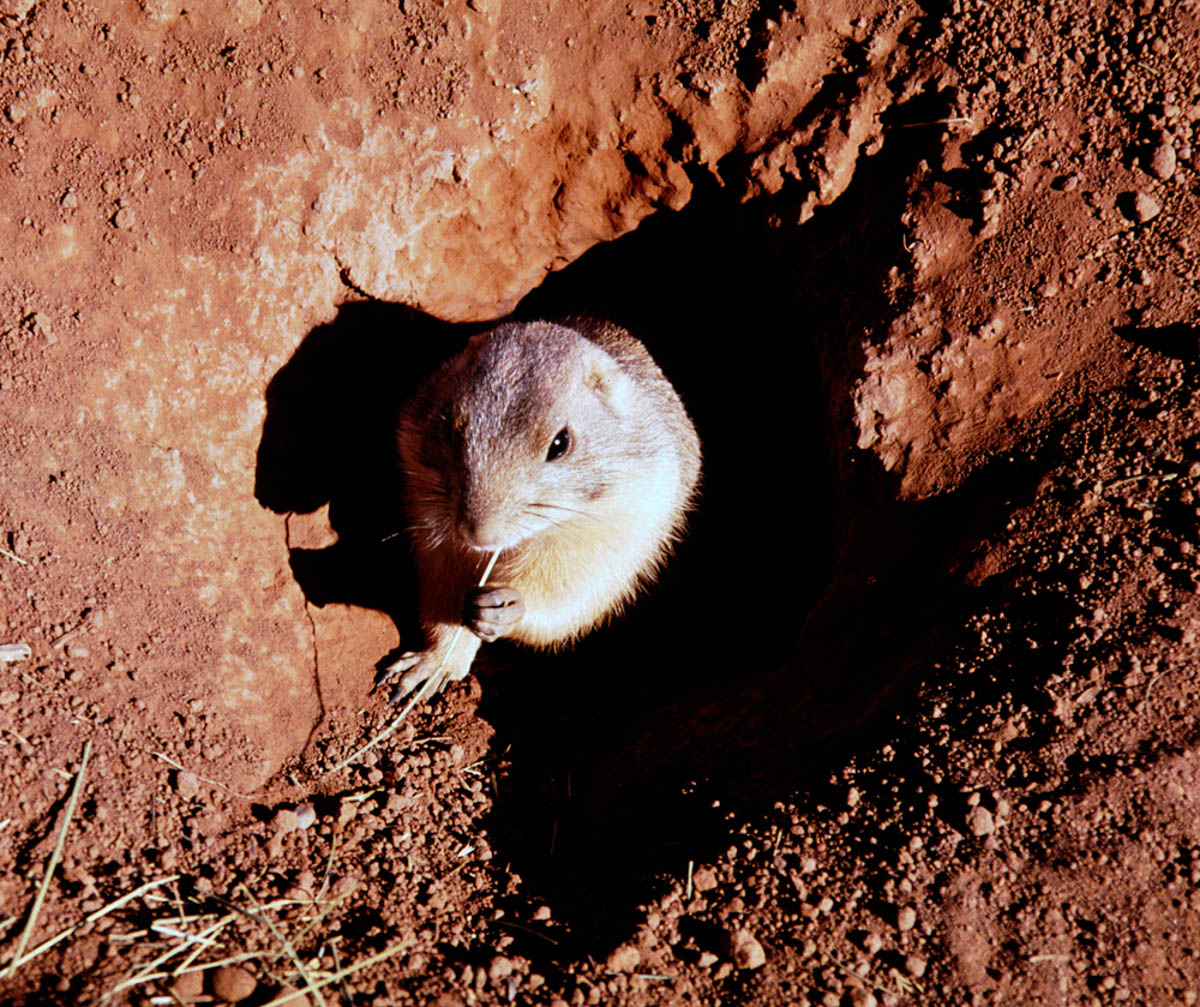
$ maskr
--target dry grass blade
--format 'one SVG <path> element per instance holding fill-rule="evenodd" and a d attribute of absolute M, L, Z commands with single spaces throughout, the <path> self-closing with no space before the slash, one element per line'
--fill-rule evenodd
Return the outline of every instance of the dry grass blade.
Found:
<path fill-rule="evenodd" d="M 199 942 L 199 950 L 210 945 L 209 938 L 222 929 L 237 917 L 231 913 L 220 919 L 210 927 L 191 938 L 173 947 L 142 967 L 137 974 L 123 981 L 105 993 L 103 999 L 107 999 L 124 990 L 152 980 L 155 976 L 159 967 L 171 958 L 188 948 L 190 944 Z"/>
<path fill-rule="evenodd" d="M 63 824 L 54 849 L 48 862 L 46 871 L 32 906 L 12 960 L 0 975 L 0 979 L 12 977 L 21 960 L 31 936 L 46 895 L 52 876 L 61 856 L 65 841 L 81 789 L 91 752 L 91 739 L 85 741 L 80 767 L 66 807 Z"/>
<path fill-rule="evenodd" d="M 325 1001 L 319 992 L 314 981 L 294 947 L 284 934 L 278 929 L 270 919 L 261 912 L 261 907 L 250 891 L 245 885 L 240 885 L 256 912 L 254 917 L 264 924 L 280 944 L 292 961 L 305 984 L 304 988 L 300 992 L 304 993 L 310 991 L 320 1007 L 325 1007 Z"/>
<path fill-rule="evenodd" d="M 406 940 L 322 979 L 311 988 L 324 987 L 333 983 L 342 981 L 347 977 L 359 971 L 386 959 L 404 950 L 411 945 L 412 941 Z M 264 1007 L 281 1007 L 285 1004 L 290 1003 L 308 995 L 309 989 L 293 990 L 268 1002 Z"/>
<path fill-rule="evenodd" d="M 233 790 L 219 781 L 198 774 L 194 774 L 196 779 L 217 787 L 233 796 L 249 801 L 254 799 L 252 795 L 243 794 Z M 166 755 L 155 751 L 153 755 L 157 758 L 167 763 L 180 772 L 191 772 L 183 766 Z"/>
<path fill-rule="evenodd" d="M 345 759 L 330 769 L 328 773 L 337 772 L 356 761 L 369 751 L 385 740 L 399 727 L 413 707 L 441 689 L 445 684 L 445 657 L 443 663 L 435 672 L 428 677 L 421 687 L 404 706 L 383 731 Z M 497 548 L 493 553 L 479 582 L 478 587 L 485 586 L 502 550 Z M 463 625 L 458 625 L 446 652 L 446 658 L 452 653 L 462 635 Z"/>
<path fill-rule="evenodd" d="M 13 962 L 11 967 L 16 968 L 35 958 L 63 940 L 71 936 L 82 927 L 99 919 L 115 911 L 135 899 L 157 887 L 178 880 L 178 874 L 147 883 L 122 896 L 105 906 L 91 913 L 82 920 L 63 930 Z"/>
<path fill-rule="evenodd" d="M 0 548 L 0 555 L 1 555 L 16 562 L 21 565 L 28 565 L 28 561 L 27 561 L 14 553 L 4 548 Z"/>

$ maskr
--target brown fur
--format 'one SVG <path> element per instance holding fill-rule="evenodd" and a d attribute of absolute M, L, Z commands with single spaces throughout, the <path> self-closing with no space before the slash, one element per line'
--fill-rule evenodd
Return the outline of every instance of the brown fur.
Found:
<path fill-rule="evenodd" d="M 407 484 L 406 501 L 420 581 L 421 617 L 428 637 L 428 649 L 403 656 L 389 672 L 404 673 L 398 691 L 407 692 L 444 666 L 451 680 L 466 676 L 480 639 L 461 627 L 464 596 L 476 585 L 494 547 L 503 549 L 488 584 L 514 587 L 525 601 L 525 613 L 505 635 L 532 646 L 553 647 L 585 633 L 623 607 L 657 572 L 681 530 L 700 477 L 700 445 L 694 429 L 676 393 L 640 342 L 612 323 L 573 318 L 565 322 L 506 323 L 473 338 L 465 349 L 431 376 L 400 415 L 397 444 Z M 563 429 L 569 430 L 570 449 L 560 458 L 547 460 L 548 446 Z"/>

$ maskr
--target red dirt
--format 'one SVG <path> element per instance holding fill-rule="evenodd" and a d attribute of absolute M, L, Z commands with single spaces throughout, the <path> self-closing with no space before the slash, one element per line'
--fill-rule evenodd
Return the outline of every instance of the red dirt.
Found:
<path fill-rule="evenodd" d="M 524 0 L 183 7 L 0 0 L 0 137 L 9 184 L 0 190 L 0 644 L 28 644 L 29 657 L 0 664 L 0 982 L 6 1004 L 265 1002 L 315 982 L 307 1002 L 370 1004 L 1191 1004 L 1200 992 L 1200 266 L 1200 11 L 1194 3 L 953 5 L 677 3 L 551 7 Z M 390 447 L 390 418 L 403 392 L 464 336 L 452 323 L 493 319 L 517 306 L 522 313 L 594 309 L 642 334 L 693 412 L 706 448 L 705 491 L 688 539 L 661 583 L 626 619 L 559 656 L 489 646 L 475 673 L 341 769 L 389 716 L 370 683 L 414 613 Z M 64 828 L 66 842 L 41 905 L 34 901 Z M 70 928 L 64 940 L 5 972 L 13 958 Z M 77 806 L 67 815 L 85 744 L 92 746 Z"/>

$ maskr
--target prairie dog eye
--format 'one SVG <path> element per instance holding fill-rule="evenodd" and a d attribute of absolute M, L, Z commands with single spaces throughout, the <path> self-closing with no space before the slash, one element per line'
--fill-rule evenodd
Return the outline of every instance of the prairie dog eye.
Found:
<path fill-rule="evenodd" d="M 565 427 L 557 433 L 551 442 L 546 457 L 546 462 L 553 462 L 563 457 L 570 449 L 572 441 L 569 428 Z"/>

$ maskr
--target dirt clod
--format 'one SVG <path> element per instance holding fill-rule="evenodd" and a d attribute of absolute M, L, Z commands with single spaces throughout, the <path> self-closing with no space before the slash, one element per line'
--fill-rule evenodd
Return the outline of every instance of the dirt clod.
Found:
<path fill-rule="evenodd" d="M 204 993 L 204 973 L 200 971 L 184 972 L 171 983 L 171 992 L 182 1001 L 188 1003 L 198 1000 Z"/>
<path fill-rule="evenodd" d="M 226 1003 L 238 1003 L 250 997 L 258 987 L 256 976 L 247 969 L 238 965 L 225 965 L 214 970 L 212 981 L 213 996 Z"/>
<path fill-rule="evenodd" d="M 175 791 L 186 800 L 194 799 L 199 793 L 200 782 L 197 774 L 184 770 L 175 772 L 174 781 Z"/>
<path fill-rule="evenodd" d="M 967 817 L 967 825 L 973 835 L 980 838 L 992 834 L 995 829 L 995 823 L 993 815 L 987 808 L 980 806 L 973 807 Z"/>
<path fill-rule="evenodd" d="M 765 951 L 761 944 L 748 929 L 739 929 L 730 934 L 728 941 L 729 953 L 733 963 L 738 969 L 749 970 L 760 968 L 767 962 Z"/>
<path fill-rule="evenodd" d="M 638 948 L 632 944 L 624 944 L 613 951 L 606 960 L 606 965 L 609 970 L 616 972 L 631 972 L 637 969 L 641 961 L 641 954 Z"/>
<path fill-rule="evenodd" d="M 1174 175 L 1177 163 L 1177 157 L 1175 148 L 1172 144 L 1165 142 L 1158 145 L 1153 152 L 1150 163 L 1150 171 L 1161 180 L 1168 180 Z"/>
<path fill-rule="evenodd" d="M 1146 223 L 1158 216 L 1161 211 L 1161 204 L 1152 196 L 1144 192 L 1137 192 L 1133 198 L 1133 206 L 1135 217 L 1139 222 Z"/>

